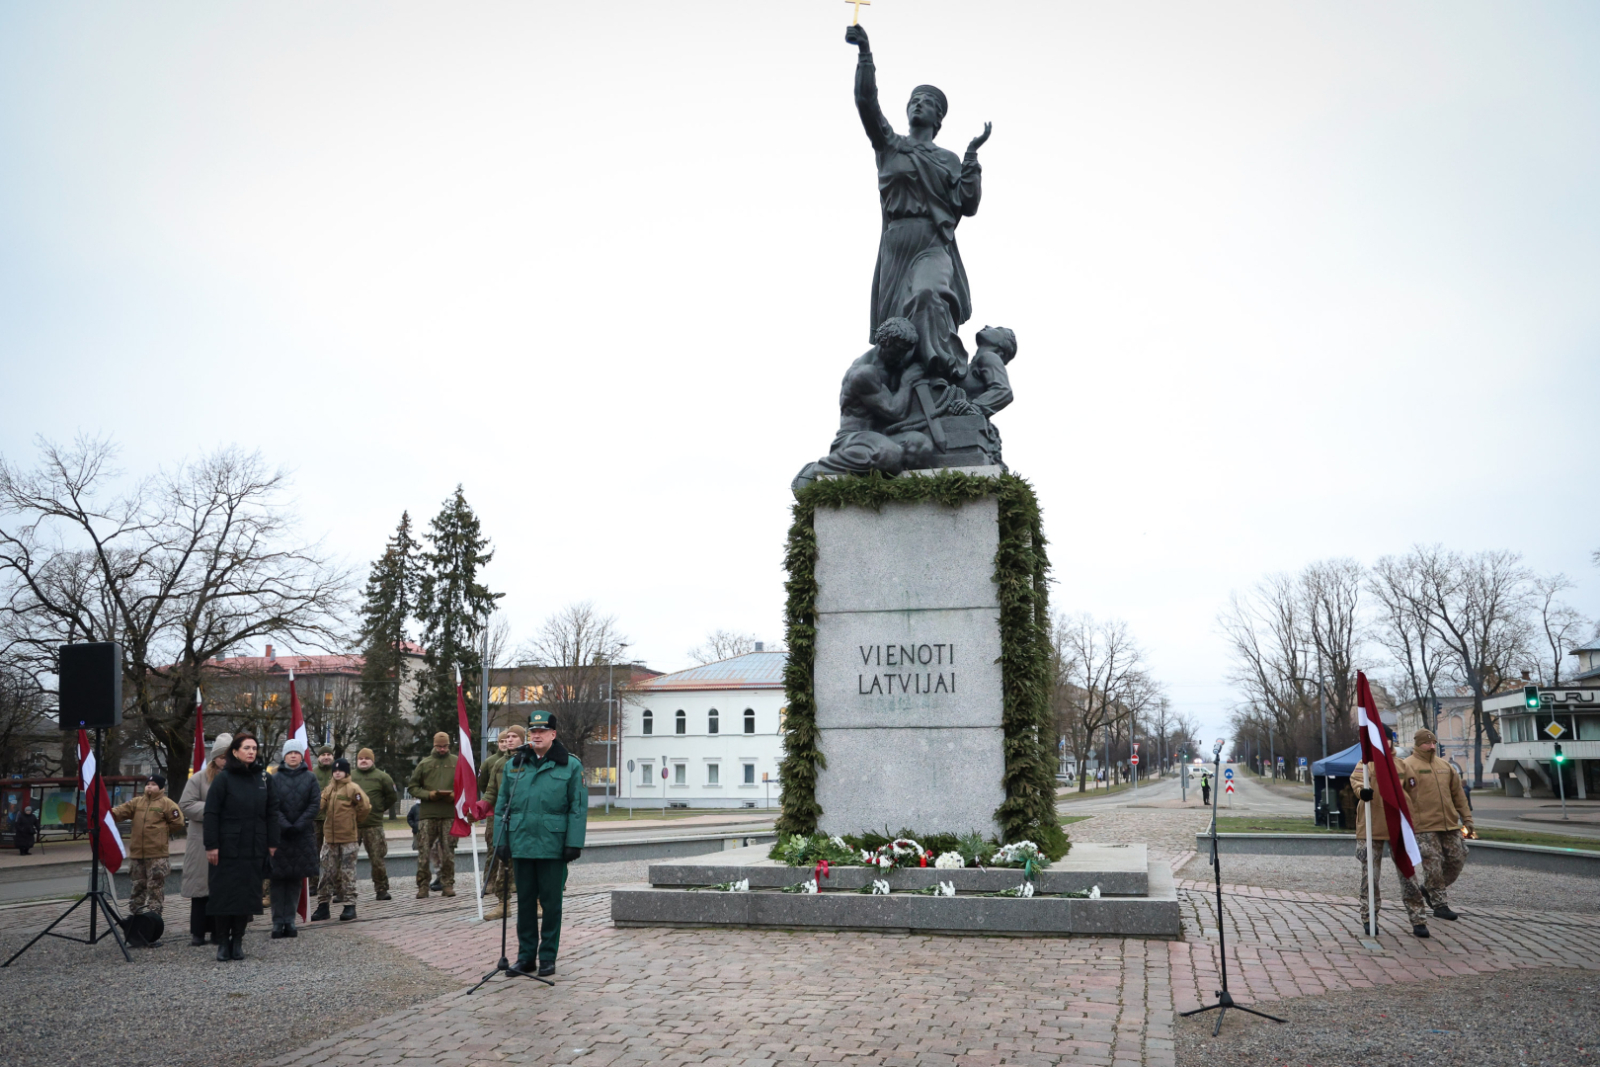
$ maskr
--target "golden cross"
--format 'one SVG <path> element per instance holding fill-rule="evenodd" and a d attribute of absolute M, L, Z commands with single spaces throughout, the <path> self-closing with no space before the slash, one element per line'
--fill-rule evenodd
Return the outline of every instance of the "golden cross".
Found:
<path fill-rule="evenodd" d="M 854 5 L 854 17 L 851 25 L 859 25 L 859 10 L 860 6 L 871 6 L 872 0 L 845 0 L 846 3 L 850 3 Z"/>

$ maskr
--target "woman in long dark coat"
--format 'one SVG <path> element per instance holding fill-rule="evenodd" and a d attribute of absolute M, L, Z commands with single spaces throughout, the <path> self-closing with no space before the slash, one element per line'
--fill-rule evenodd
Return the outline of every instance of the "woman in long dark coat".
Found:
<path fill-rule="evenodd" d="M 285 744 L 282 761 L 272 780 L 278 801 L 279 847 L 271 859 L 272 938 L 297 937 L 295 915 L 304 879 L 320 877 L 319 857 L 316 845 L 315 822 L 320 807 L 320 792 L 316 778 L 305 763 L 305 743 L 292 738 Z"/>
<path fill-rule="evenodd" d="M 270 859 L 279 844 L 281 828 L 274 779 L 257 760 L 259 749 L 255 737 L 243 731 L 232 740 L 226 765 L 207 792 L 204 819 L 204 843 L 211 872 L 207 913 L 215 919 L 226 918 L 227 937 L 218 947 L 217 960 L 243 959 L 242 938 L 250 919 L 261 912 L 261 883 L 270 874 Z"/>

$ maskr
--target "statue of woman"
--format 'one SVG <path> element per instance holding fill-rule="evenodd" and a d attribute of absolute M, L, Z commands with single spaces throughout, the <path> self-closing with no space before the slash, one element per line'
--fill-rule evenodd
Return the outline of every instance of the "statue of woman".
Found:
<path fill-rule="evenodd" d="M 883 225 L 872 293 L 870 339 L 885 320 L 902 316 L 914 323 L 919 337 L 917 357 L 931 375 L 958 383 L 966 374 L 967 355 L 956 330 L 971 314 L 970 289 L 954 237 L 959 218 L 976 214 L 981 193 L 981 172 L 976 153 L 990 135 L 991 123 L 969 143 L 964 160 L 933 143 L 948 107 L 944 93 L 930 84 L 914 88 L 907 106 L 908 136 L 895 133 L 879 107 L 873 60 L 866 31 L 858 25 L 847 28 L 846 41 L 860 48 L 855 85 L 856 105 L 876 154 Z"/>

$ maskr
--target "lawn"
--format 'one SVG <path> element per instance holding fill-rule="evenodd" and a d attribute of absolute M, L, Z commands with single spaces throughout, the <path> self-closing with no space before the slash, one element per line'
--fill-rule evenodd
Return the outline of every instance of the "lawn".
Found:
<path fill-rule="evenodd" d="M 1063 815 L 1059 817 L 1059 821 L 1062 826 L 1066 826 L 1092 818 L 1094 816 L 1082 815 Z"/>

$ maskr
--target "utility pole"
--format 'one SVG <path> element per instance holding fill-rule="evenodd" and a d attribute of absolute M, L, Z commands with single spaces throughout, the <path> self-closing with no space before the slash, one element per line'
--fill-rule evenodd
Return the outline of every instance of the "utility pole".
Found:
<path fill-rule="evenodd" d="M 489 754 L 488 730 L 489 726 L 489 616 L 486 612 L 483 640 L 483 653 L 481 667 L 481 686 L 480 747 L 481 751 L 478 766 L 482 767 Z"/>

